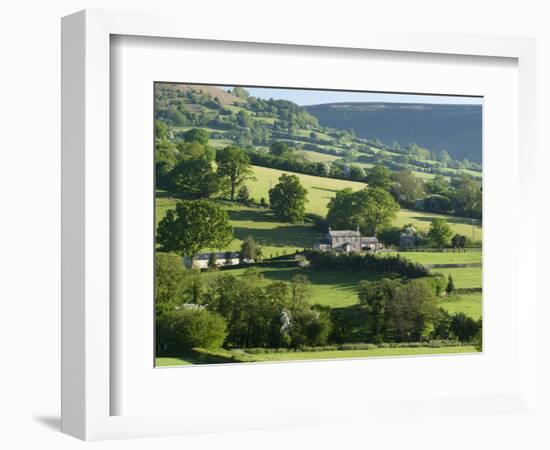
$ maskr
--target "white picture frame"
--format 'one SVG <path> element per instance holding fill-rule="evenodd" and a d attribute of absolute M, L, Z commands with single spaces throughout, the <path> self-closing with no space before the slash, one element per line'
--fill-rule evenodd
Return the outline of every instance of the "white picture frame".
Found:
<path fill-rule="evenodd" d="M 111 278 L 111 187 L 116 181 L 117 173 L 112 173 L 110 149 L 112 136 L 110 131 L 111 85 L 111 37 L 115 35 L 244 43 L 293 45 L 310 48 L 373 50 L 387 52 L 404 52 L 421 55 L 439 54 L 507 58 L 517 60 L 519 84 L 518 113 L 519 179 L 517 187 L 517 213 L 521 216 L 524 229 L 534 229 L 535 215 L 532 175 L 535 171 L 535 45 L 533 40 L 522 38 L 399 32 L 388 30 L 350 31 L 331 36 L 313 26 L 305 36 L 297 30 L 286 30 L 283 37 L 276 29 L 250 27 L 206 29 L 189 21 L 183 27 L 177 17 L 160 14 L 94 11 L 81 11 L 62 20 L 62 108 L 62 172 L 62 430 L 66 433 L 87 440 L 241 430 L 344 422 L 388 415 L 390 406 L 382 401 L 372 405 L 364 402 L 331 404 L 329 409 L 320 404 L 284 405 L 252 411 L 242 407 L 222 408 L 217 412 L 184 410 L 167 414 L 113 414 L 113 395 L 120 387 L 112 378 L 112 336 L 117 333 L 110 302 L 115 283 Z M 536 292 L 533 284 L 522 287 L 522 301 L 518 305 L 518 343 L 529 343 L 518 348 L 519 371 L 514 389 L 505 392 L 445 398 L 424 396 L 425 401 L 436 402 L 443 415 L 459 411 L 460 415 L 497 414 L 503 405 L 520 414 L 537 412 L 536 396 Z M 536 246 L 528 244 L 517 249 L 517 258 L 536 261 Z M 529 279 L 535 268 L 518 265 L 516 283 Z M 411 415 L 421 407 L 422 402 L 408 398 Z M 265 374 L 278 368 L 264 365 L 258 371 Z M 392 360 L 393 370 L 405 362 Z M 404 395 L 391 401 L 404 400 L 408 397 Z"/>

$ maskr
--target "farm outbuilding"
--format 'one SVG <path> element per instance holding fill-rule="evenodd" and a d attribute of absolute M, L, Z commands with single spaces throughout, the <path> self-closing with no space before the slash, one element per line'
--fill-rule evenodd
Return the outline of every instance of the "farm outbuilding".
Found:
<path fill-rule="evenodd" d="M 322 251 L 350 252 L 373 251 L 377 251 L 383 248 L 383 244 L 375 237 L 368 237 L 362 236 L 358 227 L 356 230 L 333 230 L 329 227 L 328 231 L 324 238 L 325 239 L 318 240 L 314 245 L 314 249 Z"/>
<path fill-rule="evenodd" d="M 202 253 L 197 255 L 196 255 L 193 261 L 193 263 L 191 266 L 191 259 L 187 256 L 183 256 L 183 262 L 184 266 L 188 268 L 201 269 L 208 269 L 208 263 L 210 259 L 211 253 Z M 240 262 L 240 258 L 239 253 L 231 252 L 215 252 L 216 258 L 216 266 L 229 266 L 238 265 Z"/>

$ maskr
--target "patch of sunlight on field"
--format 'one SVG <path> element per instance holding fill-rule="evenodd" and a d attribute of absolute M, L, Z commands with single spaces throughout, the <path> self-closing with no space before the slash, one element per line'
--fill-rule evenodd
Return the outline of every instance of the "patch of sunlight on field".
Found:
<path fill-rule="evenodd" d="M 454 282 L 455 288 L 478 288 L 482 287 L 482 268 L 473 267 L 475 268 L 459 268 L 441 269 L 439 268 L 433 269 L 433 272 L 442 274 L 446 277 L 451 274 Z"/>
<path fill-rule="evenodd" d="M 438 300 L 439 305 L 452 314 L 455 314 L 461 312 L 476 320 L 482 317 L 482 293 L 475 293 L 473 294 L 451 295 Z"/>
<path fill-rule="evenodd" d="M 437 214 L 405 209 L 401 209 L 393 225 L 400 227 L 412 223 L 417 229 L 425 231 L 429 229 L 431 222 L 433 218 L 443 218 L 448 222 L 454 233 L 462 234 L 474 240 L 482 241 L 482 229 L 480 220 L 454 216 Z"/>
<path fill-rule="evenodd" d="M 276 185 L 281 174 L 293 174 L 298 176 L 302 185 L 308 190 L 308 201 L 305 211 L 326 216 L 328 202 L 335 194 L 338 191 L 349 187 L 356 191 L 362 189 L 366 186 L 364 183 L 299 174 L 291 172 L 257 166 L 252 166 L 253 171 L 257 180 L 246 183 L 250 189 L 252 197 L 258 200 L 262 197 L 269 199 L 269 189 Z"/>
<path fill-rule="evenodd" d="M 381 254 L 383 255 L 398 255 L 411 261 L 423 264 L 475 264 L 482 263 L 482 253 L 479 251 L 455 252 L 411 252 L 389 252 Z"/>

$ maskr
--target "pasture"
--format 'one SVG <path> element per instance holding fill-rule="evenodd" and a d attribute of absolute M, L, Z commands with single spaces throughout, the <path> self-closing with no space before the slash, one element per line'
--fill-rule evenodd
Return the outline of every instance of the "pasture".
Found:
<path fill-rule="evenodd" d="M 437 269 L 433 269 L 433 272 L 440 273 L 447 277 L 451 273 L 454 282 L 455 288 L 477 288 L 482 287 L 482 268 L 478 267 L 472 268 L 461 268 Z"/>
<path fill-rule="evenodd" d="M 451 251 L 439 252 L 417 252 L 410 251 L 406 252 L 390 252 L 382 253 L 382 255 L 398 255 L 411 261 L 426 265 L 427 264 L 467 264 L 482 263 L 482 253 L 479 251 L 455 252 Z"/>
<path fill-rule="evenodd" d="M 258 239 L 265 237 L 266 245 L 273 247 L 287 247 L 294 250 L 312 245 L 312 232 L 310 225 L 291 225 L 277 222 L 271 214 L 267 211 L 224 202 L 229 212 L 237 232 L 235 238 L 240 239 L 250 233 L 255 237 L 254 230 L 258 229 Z M 328 202 L 340 190 L 349 187 L 356 191 L 365 187 L 365 183 L 299 174 L 298 175 L 302 184 L 308 191 L 308 201 L 305 211 L 326 216 Z M 447 220 L 453 231 L 481 241 L 482 237 L 482 228 L 479 220 L 401 209 L 393 223 L 396 227 L 412 223 L 419 230 L 427 231 L 433 218 L 443 218 Z M 274 169 L 257 166 L 252 167 L 256 180 L 251 180 L 246 183 L 250 190 L 253 198 L 258 201 L 263 197 L 269 199 L 269 189 L 277 183 L 282 173 L 293 173 Z M 166 197 L 156 198 L 156 224 L 163 218 L 167 210 L 174 207 L 176 199 Z M 289 237 L 282 239 L 294 241 L 291 243 L 281 243 L 279 238 L 275 237 L 276 231 L 264 231 L 275 230 L 296 234 L 296 238 Z M 236 211 L 247 211 L 240 214 Z"/>
<path fill-rule="evenodd" d="M 251 166 L 257 181 L 249 181 L 246 183 L 249 188 L 254 199 L 259 200 L 263 197 L 269 200 L 269 189 L 276 185 L 281 174 L 293 174 L 298 175 L 301 183 L 308 191 L 308 201 L 305 211 L 321 215 L 326 215 L 328 201 L 339 191 L 348 187 L 357 190 L 363 189 L 366 185 L 363 183 L 301 174 L 258 166 Z"/>
<path fill-rule="evenodd" d="M 354 190 L 361 190 L 367 185 L 359 182 L 299 174 L 298 175 L 302 184 L 308 191 L 308 202 L 306 206 L 307 211 L 315 214 L 326 215 L 328 202 L 338 191 L 348 187 Z M 462 234 L 481 241 L 482 237 L 481 222 L 478 220 L 446 215 L 429 213 L 405 209 L 401 209 L 392 225 L 403 226 L 411 223 L 419 230 L 428 230 L 433 218 L 443 218 L 447 220 L 454 233 Z M 276 184 L 282 173 L 293 174 L 289 172 L 257 166 L 252 166 L 256 180 L 247 183 L 253 198 L 258 200 L 262 197 L 269 199 L 269 189 Z"/>
<path fill-rule="evenodd" d="M 401 209 L 393 225 L 400 227 L 411 223 L 419 230 L 427 231 L 429 228 L 433 218 L 443 218 L 448 222 L 454 233 L 462 234 L 474 240 L 482 241 L 482 228 L 481 221 L 474 219 L 418 211 L 405 209 Z"/>
<path fill-rule="evenodd" d="M 218 350 L 217 353 L 226 353 L 228 358 L 233 357 L 241 358 L 247 362 L 267 362 L 298 361 L 332 359 L 348 358 L 346 359 L 377 357 L 395 357 L 450 354 L 468 354 L 477 353 L 475 346 L 455 346 L 453 347 L 439 347 L 383 348 L 364 350 L 344 350 L 316 351 L 310 352 L 306 351 L 296 352 L 294 351 L 254 354 L 236 350 L 230 351 Z M 156 366 L 164 367 L 175 366 L 185 366 L 194 364 L 193 359 L 185 357 L 156 357 Z"/>
<path fill-rule="evenodd" d="M 330 162 L 339 159 L 339 156 L 308 150 L 299 150 L 297 153 L 304 156 L 304 158 L 310 161 L 317 162 Z"/>
<path fill-rule="evenodd" d="M 279 281 L 290 282 L 294 276 L 299 274 L 306 275 L 311 283 L 313 302 L 312 303 L 335 308 L 353 305 L 358 303 L 358 286 L 359 282 L 364 280 L 373 281 L 384 278 L 380 275 L 349 272 L 331 271 L 319 271 L 294 267 L 285 268 L 256 266 L 264 277 L 264 281 L 266 284 L 270 282 Z M 246 269 L 231 269 L 220 272 L 241 276 Z"/>
<path fill-rule="evenodd" d="M 482 317 L 482 293 L 475 293 L 473 294 L 451 295 L 444 297 L 439 300 L 439 305 L 452 314 L 455 314 L 461 312 L 476 320 Z"/>

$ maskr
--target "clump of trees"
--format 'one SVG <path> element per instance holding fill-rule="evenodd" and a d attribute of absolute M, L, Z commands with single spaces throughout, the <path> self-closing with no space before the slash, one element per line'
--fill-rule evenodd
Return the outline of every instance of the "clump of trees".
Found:
<path fill-rule="evenodd" d="M 250 165 L 250 160 L 243 150 L 237 147 L 230 146 L 216 152 L 216 156 L 217 170 L 216 174 L 225 190 L 228 191 L 230 200 L 233 201 L 238 188 L 242 188 L 245 181 L 254 179 Z"/>
<path fill-rule="evenodd" d="M 363 235 L 374 236 L 383 229 L 388 227 L 395 218 L 400 207 L 389 192 L 380 187 L 373 187 L 354 192 L 349 187 L 339 192 L 328 203 L 327 223 L 335 229 L 354 229 L 359 227 Z"/>
<path fill-rule="evenodd" d="M 348 271 L 370 273 L 390 273 L 411 278 L 427 277 L 432 275 L 430 270 L 421 264 L 412 262 L 398 255 L 393 256 L 380 256 L 370 253 L 361 254 L 357 253 L 338 253 L 315 251 L 310 250 L 303 254 L 309 262 L 311 268 L 322 270 L 331 270 Z"/>
<path fill-rule="evenodd" d="M 269 190 L 269 196 L 270 206 L 277 218 L 283 222 L 296 223 L 303 223 L 305 216 L 305 208 L 307 200 L 307 190 L 301 184 L 299 178 L 295 175 L 282 174 L 279 178 L 278 182 L 273 188 Z"/>
<path fill-rule="evenodd" d="M 176 203 L 175 209 L 167 211 L 166 215 L 160 222 L 157 228 L 157 242 L 160 246 L 160 252 L 173 252 L 182 255 L 187 255 L 192 259 L 204 248 L 215 248 L 220 249 L 228 245 L 233 237 L 233 230 L 226 211 L 208 200 L 181 200 Z"/>
<path fill-rule="evenodd" d="M 240 254 L 241 260 L 253 260 L 253 261 L 261 259 L 262 255 L 262 249 L 259 243 L 251 236 L 247 236 L 243 241 L 241 245 Z"/>
<path fill-rule="evenodd" d="M 227 326 L 225 321 L 220 314 L 208 310 L 203 306 L 192 304 L 185 304 L 175 309 L 167 310 L 157 316 L 156 327 L 157 339 L 159 350 L 164 351 L 170 351 L 182 354 L 196 348 L 215 349 L 221 347 L 227 336 L 226 330 Z"/>
<path fill-rule="evenodd" d="M 370 342 L 378 344 L 385 343 L 420 342 L 434 340 L 452 340 L 466 343 L 479 341 L 482 327 L 481 320 L 475 321 L 462 313 L 452 314 L 437 306 L 437 296 L 431 279 L 422 278 L 405 281 L 386 279 L 372 282 L 364 281 L 359 284 L 359 304 L 351 307 L 333 309 L 331 313 L 333 332 L 331 338 L 333 342 Z"/>
<path fill-rule="evenodd" d="M 442 248 L 449 247 L 451 243 L 451 239 L 453 235 L 453 231 L 452 230 L 445 219 L 439 218 L 433 218 L 427 236 L 436 248 L 437 247 Z"/>
<path fill-rule="evenodd" d="M 183 353 L 195 347 L 209 348 L 230 347 L 277 347 L 294 348 L 327 344 L 331 329 L 330 314 L 328 309 L 311 305 L 312 292 L 309 280 L 304 275 L 297 275 L 288 283 L 281 282 L 265 283 L 261 274 L 253 268 L 246 271 L 241 278 L 222 272 L 207 283 L 202 278 L 181 277 L 181 295 L 174 298 L 157 294 L 157 340 L 160 352 Z M 176 269 L 171 256 L 157 256 L 157 278 L 165 280 L 171 272 L 185 269 Z"/>

